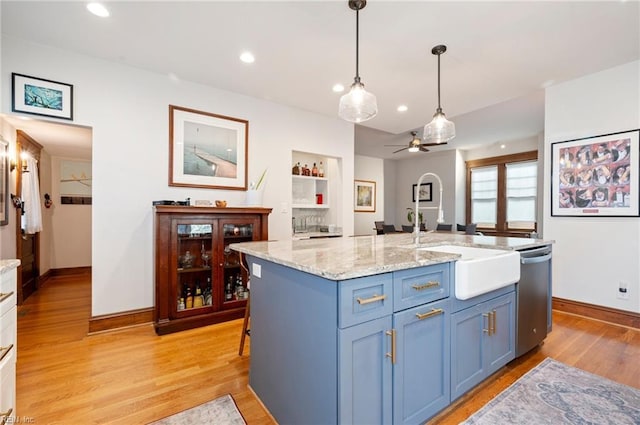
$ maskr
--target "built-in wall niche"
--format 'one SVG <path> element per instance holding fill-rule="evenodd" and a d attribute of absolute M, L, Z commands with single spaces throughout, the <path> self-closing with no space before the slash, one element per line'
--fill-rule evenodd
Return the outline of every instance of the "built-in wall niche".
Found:
<path fill-rule="evenodd" d="M 307 217 L 308 224 L 318 224 L 327 225 L 331 224 L 341 227 L 342 207 L 342 159 L 321 154 L 297 151 L 292 151 L 291 169 L 292 187 L 291 195 L 292 217 L 300 219 Z"/>

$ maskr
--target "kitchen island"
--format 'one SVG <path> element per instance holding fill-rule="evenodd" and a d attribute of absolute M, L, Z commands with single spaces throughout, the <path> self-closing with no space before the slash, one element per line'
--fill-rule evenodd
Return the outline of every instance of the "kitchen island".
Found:
<path fill-rule="evenodd" d="M 389 235 L 294 241 L 271 241 L 234 244 L 232 248 L 245 254 L 251 274 L 251 351 L 250 386 L 277 421 L 282 424 L 381 423 L 422 423 L 450 404 L 455 399 L 514 358 L 515 330 L 514 283 L 464 301 L 456 299 L 452 291 L 458 254 L 416 249 L 411 233 Z M 420 236 L 419 247 L 451 245 L 509 250 L 520 250 L 549 244 L 542 240 L 438 233 L 425 233 Z"/>

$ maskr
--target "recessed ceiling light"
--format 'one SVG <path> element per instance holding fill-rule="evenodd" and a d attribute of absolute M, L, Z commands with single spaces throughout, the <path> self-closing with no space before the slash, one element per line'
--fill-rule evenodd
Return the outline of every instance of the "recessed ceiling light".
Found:
<path fill-rule="evenodd" d="M 344 91 L 344 89 L 345 89 L 343 85 L 338 83 L 339 84 L 335 84 L 332 88 L 333 92 L 339 93 Z"/>
<path fill-rule="evenodd" d="M 397 107 L 397 111 L 400 112 L 406 112 L 408 109 L 409 108 L 405 105 L 400 105 Z"/>
<path fill-rule="evenodd" d="M 501 144 L 500 147 L 501 149 L 505 149 L 506 147 L 506 145 L 505 144 Z"/>
<path fill-rule="evenodd" d="M 240 56 L 240 60 L 245 63 L 252 63 L 255 61 L 255 57 L 254 56 L 251 52 L 245 51 Z"/>
<path fill-rule="evenodd" d="M 87 9 L 93 14 L 100 17 L 109 17 L 110 13 L 105 6 L 100 3 L 94 2 L 86 4 Z"/>

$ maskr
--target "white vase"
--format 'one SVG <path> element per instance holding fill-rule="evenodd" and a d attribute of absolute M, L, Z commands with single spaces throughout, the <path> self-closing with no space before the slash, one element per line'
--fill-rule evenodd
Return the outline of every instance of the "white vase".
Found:
<path fill-rule="evenodd" d="M 249 206 L 262 206 L 262 191 L 260 190 L 253 190 L 251 189 L 246 191 L 246 205 Z"/>

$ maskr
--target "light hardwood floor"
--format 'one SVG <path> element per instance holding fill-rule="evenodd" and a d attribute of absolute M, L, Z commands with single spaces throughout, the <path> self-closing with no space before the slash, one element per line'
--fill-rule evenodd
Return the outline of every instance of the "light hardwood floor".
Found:
<path fill-rule="evenodd" d="M 227 393 L 231 394 L 249 425 L 274 423 L 248 388 L 249 346 L 245 346 L 245 356 L 237 355 L 242 320 L 157 337 L 151 325 L 87 336 L 90 312 L 90 278 L 89 274 L 53 277 L 18 309 L 17 413 L 22 418 L 31 418 L 33 424 L 144 424 L 200 404 Z M 554 311 L 554 329 L 541 347 L 514 361 L 430 422 L 434 424 L 458 424 L 546 357 L 551 357 L 565 363 L 640 389 L 640 331 Z"/>

